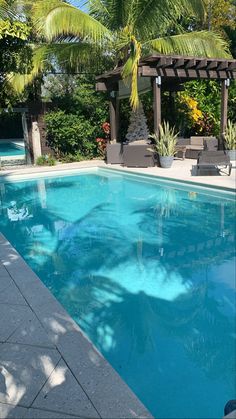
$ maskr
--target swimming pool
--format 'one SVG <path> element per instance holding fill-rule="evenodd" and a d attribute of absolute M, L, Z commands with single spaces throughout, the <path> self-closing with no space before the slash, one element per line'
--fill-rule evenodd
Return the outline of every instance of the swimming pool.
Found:
<path fill-rule="evenodd" d="M 16 248 L 43 281 L 152 413 L 156 418 L 217 418 L 222 416 L 225 403 L 234 397 L 235 389 L 235 320 L 235 253 L 234 244 L 235 222 L 235 204 L 231 194 L 162 181 L 98 170 L 92 173 L 1 184 L 1 205 L 0 230 Z"/>
<path fill-rule="evenodd" d="M 8 141 L 4 141 L 0 140 L 0 157 L 15 156 L 24 156 L 25 154 L 25 148 L 23 144 L 22 145 L 18 142 Z"/>

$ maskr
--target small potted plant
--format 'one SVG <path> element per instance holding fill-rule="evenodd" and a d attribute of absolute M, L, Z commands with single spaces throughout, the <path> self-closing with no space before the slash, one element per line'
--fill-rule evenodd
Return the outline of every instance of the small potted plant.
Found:
<path fill-rule="evenodd" d="M 175 133 L 175 127 L 171 128 L 169 124 L 170 123 L 163 121 L 163 125 L 159 124 L 159 137 L 155 134 L 150 137 L 155 140 L 155 151 L 158 153 L 159 157 L 160 164 L 162 168 L 169 168 L 171 167 L 173 162 L 174 156 L 176 153 L 176 145 L 178 133 Z"/>
<path fill-rule="evenodd" d="M 230 160 L 236 160 L 236 123 L 231 122 L 233 121 L 228 120 L 228 121 L 224 136 L 225 146 L 226 150 L 228 150 L 228 154 L 230 158 Z"/>

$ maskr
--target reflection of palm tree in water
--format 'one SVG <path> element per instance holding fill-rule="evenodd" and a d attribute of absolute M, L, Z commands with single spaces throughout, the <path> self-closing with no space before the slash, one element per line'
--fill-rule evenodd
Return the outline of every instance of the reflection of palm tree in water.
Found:
<path fill-rule="evenodd" d="M 197 364 L 205 374 L 212 376 L 222 371 L 224 376 L 229 377 L 232 366 L 232 355 L 230 350 L 232 341 L 230 336 L 231 326 L 228 318 L 221 314 L 217 302 L 208 296 L 208 283 L 206 282 L 193 289 L 186 294 L 173 301 L 167 301 L 149 296 L 143 292 L 132 294 L 119 287 L 106 278 L 97 278 L 100 292 L 104 287 L 109 292 L 114 292 L 117 296 L 119 301 L 111 301 L 107 304 L 99 305 L 92 310 L 87 317 L 86 312 L 82 322 L 85 329 L 95 344 L 111 359 L 113 351 L 119 351 L 119 346 L 124 344 L 119 338 L 125 339 L 126 355 L 126 363 L 130 362 L 135 353 L 144 354 L 145 351 L 158 353 L 158 334 L 173 339 L 173 346 L 177 341 L 182 345 L 192 362 Z M 112 342 L 107 348 L 106 339 L 108 331 L 112 331 Z M 87 289 L 87 300 L 93 301 L 93 289 Z M 224 366 L 227 358 L 228 362 L 228 367 Z"/>
<path fill-rule="evenodd" d="M 9 396 L 9 393 L 7 392 L 7 388 L 5 375 L 7 372 L 4 367 L 0 367 L 0 393 L 1 393 L 5 396 Z"/>

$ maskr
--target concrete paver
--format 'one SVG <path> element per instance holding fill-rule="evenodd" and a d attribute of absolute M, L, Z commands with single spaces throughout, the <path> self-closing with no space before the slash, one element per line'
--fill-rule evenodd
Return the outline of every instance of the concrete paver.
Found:
<path fill-rule="evenodd" d="M 65 412 L 71 414 L 78 415 L 78 412 L 82 417 L 91 418 L 99 418 L 99 416 L 86 395 L 80 386 L 63 360 L 61 360 L 38 395 L 32 406 L 33 407 L 48 409 L 53 406 L 56 411 Z"/>
<path fill-rule="evenodd" d="M 28 306 L 18 305 L 0 304 L 0 342 L 5 342 L 15 331 L 15 330 L 31 316 L 31 311 L 29 307 Z"/>
<path fill-rule="evenodd" d="M 18 404 L 24 407 L 30 407 L 40 390 L 47 380 L 55 368 L 60 358 L 60 354 L 56 350 L 24 345 L 18 345 L 7 343 L 5 343 L 0 346 L 1 369 L 0 374 L 0 402 L 13 404 L 17 405 Z"/>
<path fill-rule="evenodd" d="M 52 411 L 31 408 L 30 410 L 29 408 L 23 419 L 85 419 L 84 417 L 76 415 L 76 416 L 69 415 L 64 413 L 60 413 L 50 410 Z"/>
<path fill-rule="evenodd" d="M 13 405 L 0 403 L 0 419 L 23 419 L 25 418 L 27 413 L 27 409 L 25 408 Z"/>
<path fill-rule="evenodd" d="M 53 348 L 54 346 L 48 336 L 45 330 L 41 325 L 39 321 L 36 316 L 32 313 L 31 317 L 28 318 L 27 321 L 20 325 L 7 341 L 12 343 L 25 344 L 44 347 Z"/>
<path fill-rule="evenodd" d="M 15 305 L 27 305 L 26 301 L 25 300 L 13 281 L 11 280 L 9 284 L 5 289 L 0 292 L 0 303 Z"/>

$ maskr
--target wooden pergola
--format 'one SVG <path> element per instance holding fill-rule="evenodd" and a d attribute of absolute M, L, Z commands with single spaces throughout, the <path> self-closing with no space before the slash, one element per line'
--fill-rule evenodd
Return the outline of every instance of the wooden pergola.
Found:
<path fill-rule="evenodd" d="M 228 94 L 228 90 L 231 80 L 236 79 L 236 60 L 230 59 L 221 59 L 192 57 L 184 56 L 155 54 L 142 59 L 139 64 L 138 71 L 138 86 L 140 94 L 149 91 L 153 88 L 154 131 L 158 134 L 158 128 L 161 121 L 161 90 L 173 92 L 180 90 L 183 83 L 193 80 L 218 80 L 221 84 L 221 120 L 220 131 L 221 137 L 225 130 L 227 122 Z M 115 140 L 118 136 L 119 114 L 119 102 L 122 98 L 129 97 L 130 89 L 122 82 L 122 73 L 123 67 L 119 67 L 111 71 L 104 73 L 96 78 L 96 91 L 109 92 L 110 107 L 111 140 Z"/>

